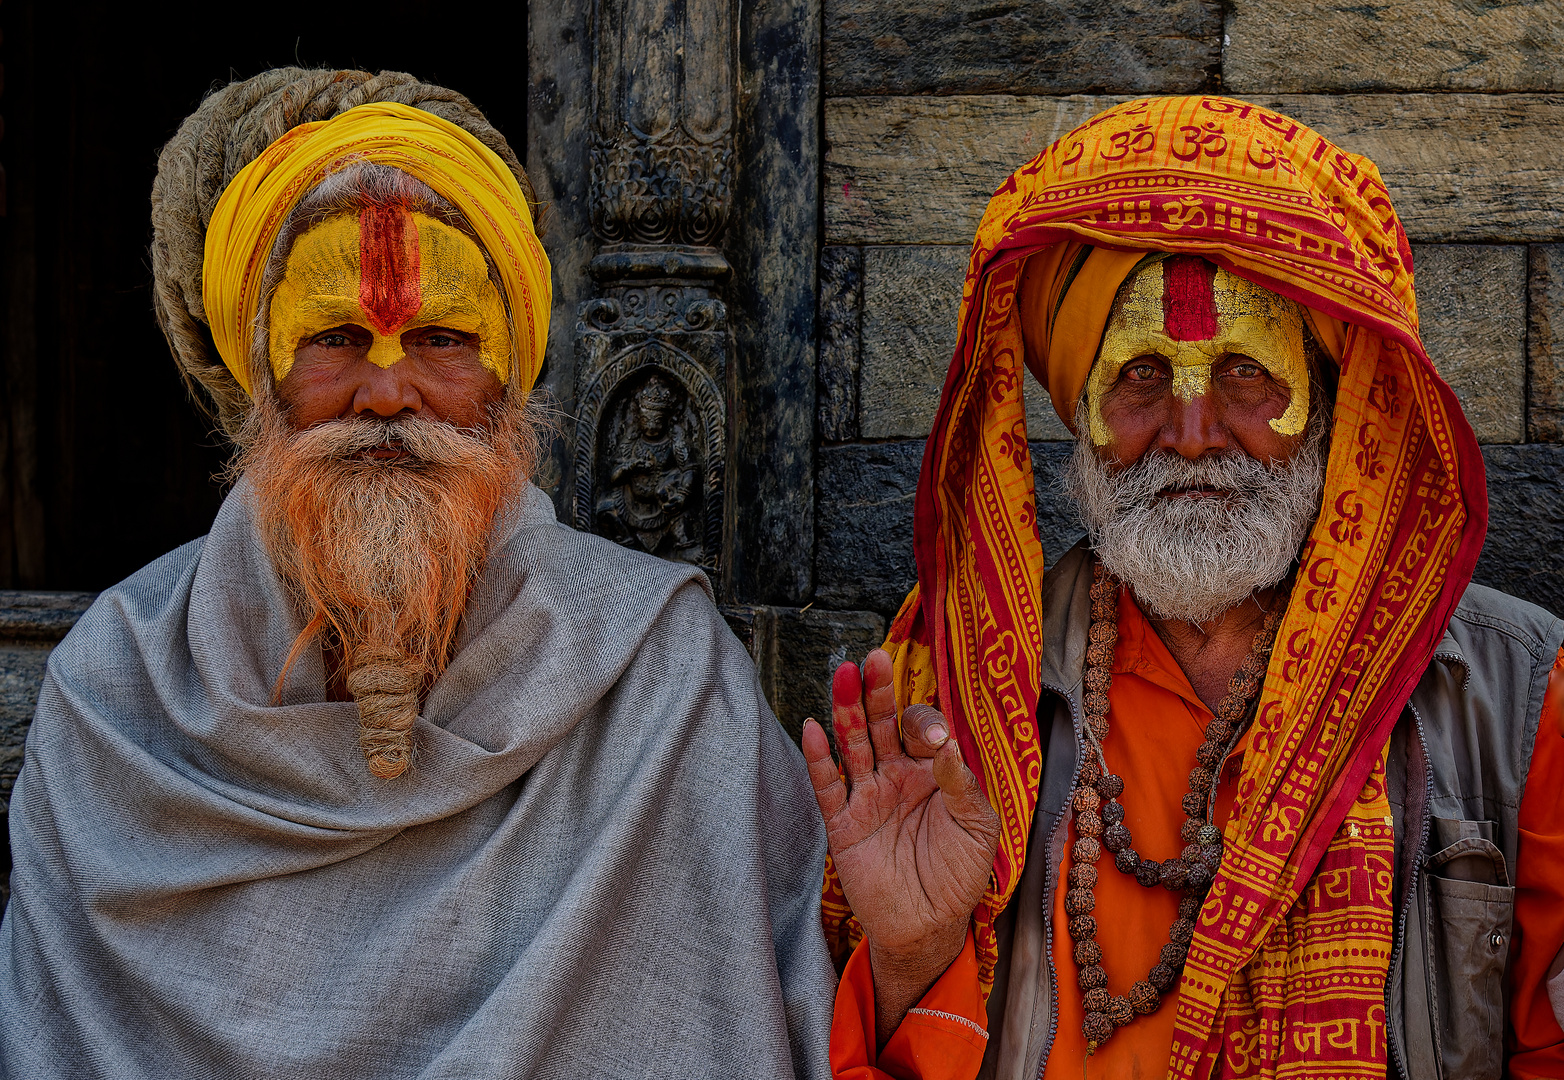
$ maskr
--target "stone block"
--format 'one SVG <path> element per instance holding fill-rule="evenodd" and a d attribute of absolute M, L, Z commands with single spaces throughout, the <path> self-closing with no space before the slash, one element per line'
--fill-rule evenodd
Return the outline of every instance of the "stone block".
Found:
<path fill-rule="evenodd" d="M 991 193 L 1010 173 L 1082 121 L 1125 98 L 1108 96 L 1022 97 L 1007 95 L 826 98 L 824 110 L 826 242 L 876 244 L 957 244 L 969 246 Z"/>
<path fill-rule="evenodd" d="M 1533 444 L 1517 446 L 1484 446 L 1490 509 L 1490 522 L 1486 542 L 1478 563 L 1474 580 L 1543 606 L 1555 614 L 1564 613 L 1564 446 L 1552 444 Z"/>
<path fill-rule="evenodd" d="M 1564 245 L 1538 245 L 1529 249 L 1527 346 L 1529 388 L 1528 439 L 1532 441 L 1564 442 Z"/>
<path fill-rule="evenodd" d="M 820 336 L 817 389 L 817 431 L 822 442 L 844 442 L 856 439 L 859 433 L 858 394 L 861 353 L 861 326 L 863 283 L 863 251 L 856 247 L 826 247 L 821 254 L 818 320 Z"/>
<path fill-rule="evenodd" d="M 720 610 L 753 659 L 762 690 L 775 715 L 795 743 L 800 743 L 803 721 L 811 717 L 820 721 L 830 735 L 831 681 L 835 669 L 844 661 L 860 662 L 867 653 L 884 643 L 886 619 L 877 612 L 767 606 L 730 605 Z"/>
<path fill-rule="evenodd" d="M 1481 443 L 1520 443 L 1526 440 L 1526 306 L 1527 250 L 1522 245 L 1414 245 L 1413 262 L 1422 338 L 1432 361 L 1455 392 Z"/>
<path fill-rule="evenodd" d="M 814 0 L 753 0 L 737 7 L 738 64 L 745 86 L 736 89 L 738 108 L 732 219 L 722 244 L 734 270 L 725 294 L 733 324 L 737 382 L 731 391 L 732 459 L 727 580 L 731 595 L 749 602 L 785 604 L 803 601 L 811 591 L 816 367 L 817 243 L 820 215 L 819 197 L 820 13 Z"/>
<path fill-rule="evenodd" d="M 1347 149 L 1376 161 L 1411 239 L 1434 242 L 1544 242 L 1564 240 L 1564 94 L 1448 94 L 1270 95 L 1255 100 L 1313 127 Z M 826 98 L 825 218 L 827 242 L 865 244 L 970 244 L 991 194 L 1006 177 L 1075 125 L 1124 98 L 1111 96 L 1033 97 L 976 95 L 959 97 Z"/>
<path fill-rule="evenodd" d="M 1130 93 L 1189 93 L 1212 84 L 1222 62 L 1222 20 L 1220 6 L 1209 0 L 1132 0 L 1124 4 L 1099 0 L 1060 0 L 996 5 L 984 0 L 905 0 L 891 5 L 875 0 L 826 0 L 824 7 L 824 67 L 828 95 L 973 93 L 977 92 L 1066 93 L 1105 89 Z"/>
<path fill-rule="evenodd" d="M 888 615 L 895 613 L 915 579 L 911 534 L 913 503 L 923 445 L 919 440 L 823 448 L 818 453 L 816 533 L 816 602 L 828 608 L 872 609 Z"/>
<path fill-rule="evenodd" d="M 26 735 L 34 714 L 48 655 L 92 602 L 95 594 L 0 591 L 0 912 L 8 899 L 10 856 L 8 821 L 9 800 L 23 761 Z"/>
<path fill-rule="evenodd" d="M 874 439 L 926 437 L 930 431 L 957 339 L 960 301 L 969 255 L 967 245 L 865 247 L 863 261 L 862 369 L 859 390 L 859 421 L 862 438 Z M 1055 415 L 1045 390 L 1029 375 L 1024 380 L 1028 436 L 1035 439 L 1069 439 L 1069 433 Z"/>
<path fill-rule="evenodd" d="M 868 611 L 832 611 L 817 609 L 774 608 L 768 653 L 761 658 L 762 681 L 776 716 L 795 742 L 799 741 L 804 720 L 813 716 L 830 730 L 831 682 L 835 669 L 844 662 L 858 662 L 885 641 L 886 621 L 882 615 Z"/>
<path fill-rule="evenodd" d="M 893 616 L 916 580 L 912 546 L 912 512 L 924 442 L 911 440 L 868 445 L 832 447 L 821 450 L 819 480 L 820 503 L 817 514 L 816 601 L 831 607 L 868 608 Z M 1058 487 L 1057 477 L 1072 448 L 1071 443 L 1035 442 L 1030 444 L 1036 477 L 1039 531 L 1049 564 L 1064 554 L 1084 534 L 1077 517 Z"/>
<path fill-rule="evenodd" d="M 1382 0 L 1368 5 L 1322 5 L 1309 0 L 1233 0 L 1226 22 L 1228 41 L 1222 60 L 1223 86 L 1237 97 L 1264 93 L 1446 90 L 1507 91 L 1564 90 L 1564 3 L 1559 0 L 1523 0 L 1517 3 L 1479 4 L 1422 0 Z"/>

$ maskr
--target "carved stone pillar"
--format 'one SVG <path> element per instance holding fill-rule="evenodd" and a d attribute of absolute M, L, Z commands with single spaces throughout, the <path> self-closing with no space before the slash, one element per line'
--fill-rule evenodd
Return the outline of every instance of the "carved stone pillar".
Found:
<path fill-rule="evenodd" d="M 720 584 L 726 512 L 732 336 L 721 291 L 732 271 L 720 245 L 732 212 L 736 64 L 734 0 L 596 0 L 590 195 L 592 229 L 599 248 L 589 267 L 599 294 L 579 306 L 576 330 L 576 434 L 573 509 L 575 525 L 651 553 L 704 566 Z"/>

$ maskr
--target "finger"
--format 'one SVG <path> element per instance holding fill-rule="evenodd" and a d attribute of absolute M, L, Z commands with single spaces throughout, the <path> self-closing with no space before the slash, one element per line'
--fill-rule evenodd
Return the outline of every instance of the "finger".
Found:
<path fill-rule="evenodd" d="M 811 718 L 804 723 L 801 742 L 811 783 L 823 818 L 828 822 L 847 802 L 847 791 L 839 770 L 831 754 L 829 742 L 825 732 L 818 722 Z"/>
<path fill-rule="evenodd" d="M 848 662 L 839 666 L 833 678 L 832 698 L 832 716 L 839 749 L 849 784 L 857 784 L 872 773 L 875 767 L 874 752 L 868 733 L 862 698 L 861 678 L 857 665 Z"/>
<path fill-rule="evenodd" d="M 897 720 L 894 684 L 894 667 L 890 655 L 881 648 L 869 652 L 863 664 L 864 697 L 869 732 L 877 763 L 882 763 L 903 754 Z"/>
<path fill-rule="evenodd" d="M 935 755 L 933 767 L 934 777 L 940 788 L 951 816 L 970 833 L 997 841 L 998 833 L 998 818 L 984 793 L 974 773 L 964 764 L 959 746 L 955 739 L 949 739 Z"/>
<path fill-rule="evenodd" d="M 937 709 L 925 704 L 910 705 L 904 712 L 901 720 L 902 741 L 906 754 L 915 759 L 933 759 L 938 749 L 949 741 L 948 727 L 943 716 Z"/>

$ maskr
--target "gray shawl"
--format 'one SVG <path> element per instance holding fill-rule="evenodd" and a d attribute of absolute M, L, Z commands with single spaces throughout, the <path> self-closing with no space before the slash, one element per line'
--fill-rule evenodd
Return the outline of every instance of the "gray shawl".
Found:
<path fill-rule="evenodd" d="M 413 772 L 391 782 L 370 777 L 356 743 L 356 706 L 326 702 L 320 649 L 306 650 L 274 708 L 271 689 L 301 624 L 260 544 L 243 483 L 224 503 L 210 535 L 170 553 L 102 595 L 52 655 L 11 808 L 14 892 L 0 934 L 0 1075 L 29 1080 L 63 1077 L 470 1078 L 491 1077 L 824 1076 L 835 981 L 818 921 L 825 840 L 802 760 L 762 700 L 752 663 L 715 610 L 700 572 L 629 551 L 557 524 L 547 497 L 533 488 L 472 595 L 452 664 L 431 690 L 417 730 L 421 751 Z"/>

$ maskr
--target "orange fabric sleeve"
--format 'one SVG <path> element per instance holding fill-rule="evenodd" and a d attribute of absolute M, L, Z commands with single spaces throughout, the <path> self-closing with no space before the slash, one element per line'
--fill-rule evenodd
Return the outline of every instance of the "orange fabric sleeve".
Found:
<path fill-rule="evenodd" d="M 962 952 L 898 1026 L 883 1050 L 876 1051 L 874 987 L 866 942 L 860 942 L 845 967 L 836 996 L 830 1044 L 832 1075 L 835 1080 L 971 1080 L 979 1070 L 987 1043 L 985 1004 L 979 986 L 973 937 L 970 928 Z"/>
<path fill-rule="evenodd" d="M 1551 672 L 1522 800 L 1519 808 L 1515 916 L 1509 975 L 1510 1006 L 1509 1058 L 1506 1075 L 1511 1080 L 1564 1077 L 1564 1032 L 1555 1016 L 1546 989 L 1547 971 L 1564 946 L 1564 796 L 1564 658 L 1562 648 Z"/>

